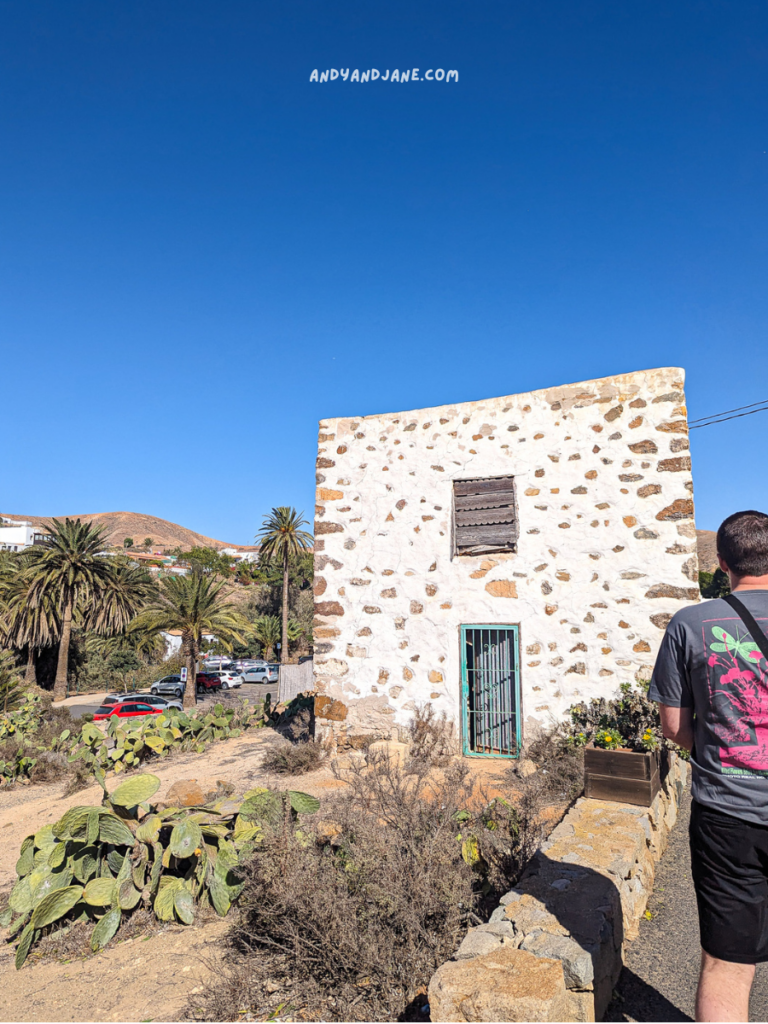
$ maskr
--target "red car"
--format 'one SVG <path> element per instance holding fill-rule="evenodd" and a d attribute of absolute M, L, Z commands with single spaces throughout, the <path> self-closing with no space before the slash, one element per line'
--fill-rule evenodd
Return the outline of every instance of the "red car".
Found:
<path fill-rule="evenodd" d="M 135 700 L 127 700 L 121 703 L 109 704 L 104 704 L 94 713 L 94 721 L 102 721 L 114 717 L 123 718 L 143 716 L 162 713 L 166 708 L 159 706 L 155 706 Z"/>
<path fill-rule="evenodd" d="M 213 691 L 220 690 L 222 686 L 220 675 L 211 672 L 207 673 L 199 672 L 196 678 L 196 686 L 198 691 Z"/>

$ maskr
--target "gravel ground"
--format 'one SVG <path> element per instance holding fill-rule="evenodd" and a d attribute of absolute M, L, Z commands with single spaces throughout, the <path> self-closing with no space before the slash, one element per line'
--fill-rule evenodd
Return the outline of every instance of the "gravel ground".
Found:
<path fill-rule="evenodd" d="M 668 847 L 658 867 L 653 892 L 648 905 L 652 918 L 641 923 L 639 937 L 625 948 L 625 964 L 613 1000 L 605 1016 L 605 1021 L 670 1022 L 694 1020 L 694 1004 L 700 957 L 697 910 L 691 877 L 688 843 L 688 826 L 690 811 L 690 792 L 684 798 L 676 827 L 672 831 Z M 758 965 L 751 1001 L 750 1018 L 754 1021 L 768 1021 L 768 965 Z"/>

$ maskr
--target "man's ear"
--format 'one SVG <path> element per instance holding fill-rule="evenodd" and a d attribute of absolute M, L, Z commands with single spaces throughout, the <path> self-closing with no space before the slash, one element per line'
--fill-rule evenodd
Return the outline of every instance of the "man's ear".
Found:
<path fill-rule="evenodd" d="M 729 574 L 729 569 L 727 564 L 718 552 L 717 558 L 720 568 L 725 574 Z"/>

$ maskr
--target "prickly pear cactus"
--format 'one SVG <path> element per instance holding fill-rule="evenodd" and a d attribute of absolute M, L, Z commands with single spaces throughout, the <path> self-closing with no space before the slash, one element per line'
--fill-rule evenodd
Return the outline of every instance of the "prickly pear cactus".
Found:
<path fill-rule="evenodd" d="M 150 803 L 161 783 L 155 774 L 133 775 L 109 794 L 101 770 L 95 770 L 105 792 L 101 806 L 80 805 L 69 808 L 57 822 L 42 828 L 22 841 L 16 868 L 18 879 L 0 916 L 0 924 L 9 926 L 10 941 L 17 941 L 16 968 L 20 968 L 45 929 L 75 921 L 95 922 L 90 945 L 95 952 L 105 947 L 118 931 L 123 917 L 141 906 L 152 910 L 160 920 L 192 924 L 199 904 L 207 902 L 223 917 L 243 890 L 237 867 L 269 829 L 287 820 L 296 822 L 299 814 L 315 814 L 320 802 L 306 793 L 250 790 L 241 802 L 219 800 L 201 807 L 160 809 Z"/>

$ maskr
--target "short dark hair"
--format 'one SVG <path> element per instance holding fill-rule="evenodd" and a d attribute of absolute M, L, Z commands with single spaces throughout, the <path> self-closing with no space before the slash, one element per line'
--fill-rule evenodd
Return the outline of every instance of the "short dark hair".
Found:
<path fill-rule="evenodd" d="M 751 576 L 762 576 L 768 574 L 768 514 L 753 510 L 736 512 L 725 519 L 718 529 L 716 538 L 717 552 L 733 573 L 740 577 Z"/>

